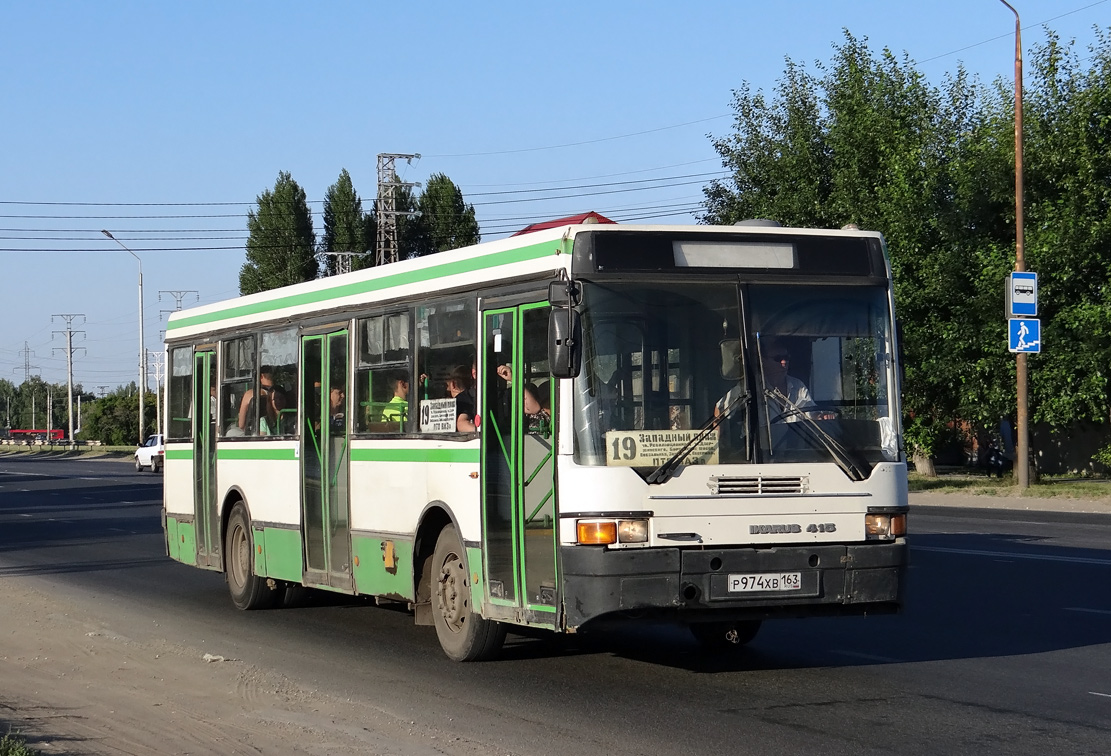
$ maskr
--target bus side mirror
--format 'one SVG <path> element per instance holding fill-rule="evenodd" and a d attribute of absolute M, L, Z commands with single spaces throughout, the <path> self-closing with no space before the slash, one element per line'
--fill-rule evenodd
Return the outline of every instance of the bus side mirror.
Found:
<path fill-rule="evenodd" d="M 548 345 L 548 360 L 551 373 L 555 378 L 574 378 L 579 374 L 581 363 L 582 329 L 579 313 L 571 308 L 556 307 L 549 312 Z"/>

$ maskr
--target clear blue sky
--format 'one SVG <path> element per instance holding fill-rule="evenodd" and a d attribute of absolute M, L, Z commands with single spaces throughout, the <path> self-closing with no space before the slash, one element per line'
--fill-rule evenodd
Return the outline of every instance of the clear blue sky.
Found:
<path fill-rule="evenodd" d="M 984 81 L 1013 77 L 1014 16 L 997 0 L 878 1 L 818 0 L 671 2 L 454 3 L 293 2 L 9 2 L 2 6 L 0 193 L 3 323 L 0 339 L 0 376 L 21 383 L 26 342 L 33 371 L 51 382 L 65 382 L 64 321 L 52 315 L 78 313 L 74 378 L 87 389 L 112 388 L 137 379 L 137 261 L 99 233 L 106 227 L 143 260 L 147 349 L 160 349 L 165 310 L 175 307 L 169 291 L 198 291 L 201 304 L 236 296 L 246 230 L 245 212 L 282 169 L 292 173 L 319 212 L 326 189 L 346 167 L 368 210 L 376 190 L 376 153 L 422 153 L 422 160 L 401 170 L 403 180 L 422 181 L 436 171 L 448 174 L 476 207 L 485 240 L 494 239 L 536 220 L 592 210 L 620 219 L 651 216 L 653 222 L 692 223 L 703 185 L 721 166 L 707 136 L 729 132 L 731 91 L 745 83 L 768 92 L 782 73 L 785 57 L 807 64 L 828 60 L 844 29 L 913 59 L 934 85 L 961 63 Z M 1044 39 L 1042 21 L 1086 52 L 1096 27 L 1111 27 L 1109 0 L 1013 0 L 1023 18 L 1025 50 Z M 657 188 L 543 201 L 525 190 L 655 178 Z"/>

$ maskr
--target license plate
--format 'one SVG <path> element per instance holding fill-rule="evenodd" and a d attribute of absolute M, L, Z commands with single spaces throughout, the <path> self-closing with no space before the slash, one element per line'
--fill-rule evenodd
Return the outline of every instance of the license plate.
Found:
<path fill-rule="evenodd" d="M 728 575 L 728 591 L 732 593 L 737 592 L 753 592 L 801 590 L 801 573 L 797 572 L 784 573 L 732 574 Z"/>

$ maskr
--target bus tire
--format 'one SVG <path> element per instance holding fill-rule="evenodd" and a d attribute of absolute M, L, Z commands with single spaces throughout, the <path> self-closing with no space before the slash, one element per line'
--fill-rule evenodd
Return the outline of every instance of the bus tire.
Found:
<path fill-rule="evenodd" d="M 753 640 L 760 630 L 762 624 L 761 620 L 746 620 L 748 621 L 697 623 L 689 625 L 690 631 L 703 650 L 711 652 L 717 652 L 728 651 L 741 648 Z"/>
<path fill-rule="evenodd" d="M 449 525 L 440 532 L 434 551 L 432 570 L 432 613 L 438 640 L 446 655 L 453 660 L 463 662 L 488 660 L 497 655 L 504 641 L 506 630 L 505 624 L 483 618 L 473 610 L 471 603 L 471 583 L 463 547 L 455 528 Z"/>
<path fill-rule="evenodd" d="M 240 502 L 235 504 L 229 518 L 225 539 L 225 575 L 233 603 L 238 609 L 247 610 L 267 608 L 274 605 L 280 594 L 269 586 L 267 580 L 254 574 L 253 567 L 253 539 L 246 507 Z"/>

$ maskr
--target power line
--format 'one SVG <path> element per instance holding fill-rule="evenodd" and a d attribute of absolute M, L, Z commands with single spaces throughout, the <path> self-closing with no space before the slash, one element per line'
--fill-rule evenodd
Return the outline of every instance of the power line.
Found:
<path fill-rule="evenodd" d="M 627 187 L 619 191 L 646 191 L 705 182 L 699 180 L 691 181 L 685 180 L 729 176 L 729 171 L 714 171 L 702 173 L 611 182 L 531 189 L 470 193 L 467 197 L 482 196 L 525 195 L 560 192 L 565 194 L 552 194 L 547 197 L 527 197 L 517 200 L 506 200 L 468 203 L 477 207 L 512 202 L 541 201 L 568 197 L 567 192 L 584 189 L 603 189 L 607 187 Z M 219 214 L 130 215 L 125 216 L 109 215 L 51 215 L 29 214 L 0 214 L 0 218 L 50 220 L 168 220 L 191 219 L 243 218 L 245 214 Z M 119 206 L 123 203 L 22 203 L 45 205 Z M 606 194 L 613 190 L 581 192 L 572 196 Z M 192 206 L 217 206 L 231 203 L 192 203 Z M 225 229 L 215 229 L 210 231 L 197 229 L 196 233 L 212 233 L 225 231 Z M 323 217 L 323 210 L 310 211 L 311 216 Z M 127 231 L 127 233 L 154 233 L 151 231 Z M 147 206 L 143 203 L 133 203 L 136 207 Z M 87 229 L 91 234 L 99 230 Z M 45 234 L 53 230 L 43 230 Z M 76 232 L 83 232 L 87 230 L 80 229 Z M 239 229 L 226 229 L 232 231 Z"/>
<path fill-rule="evenodd" d="M 625 134 L 575 142 L 544 146 L 495 151 L 447 154 L 428 155 L 424 157 L 429 158 L 481 157 L 488 156 L 514 154 L 567 148 L 623 139 L 679 128 L 729 117 L 733 114 L 723 114 L 710 117 L 662 127 Z"/>
<path fill-rule="evenodd" d="M 980 41 L 955 50 L 937 55 L 920 61 L 915 61 L 919 65 L 946 57 L 1005 38 L 1009 39 L 1013 39 L 1013 32 L 1009 32 Z M 1102 4 L 1109 0 L 1100 0 L 1090 4 L 1023 27 L 1021 31 L 1025 31 L 1042 26 L 1060 18 L 1077 13 Z"/>

